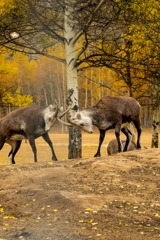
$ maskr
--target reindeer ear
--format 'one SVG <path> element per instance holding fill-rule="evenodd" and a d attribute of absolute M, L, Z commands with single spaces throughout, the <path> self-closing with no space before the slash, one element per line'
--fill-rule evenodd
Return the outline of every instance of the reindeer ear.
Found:
<path fill-rule="evenodd" d="M 81 114 L 79 113 L 77 113 L 77 119 L 81 120 Z"/>

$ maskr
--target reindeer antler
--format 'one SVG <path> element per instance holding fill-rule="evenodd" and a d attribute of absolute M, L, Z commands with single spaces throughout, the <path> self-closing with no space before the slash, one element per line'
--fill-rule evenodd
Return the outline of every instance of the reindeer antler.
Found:
<path fill-rule="evenodd" d="M 62 120 L 60 119 L 67 113 L 67 111 L 68 113 L 71 108 L 71 106 L 69 106 L 66 111 L 65 110 L 62 114 L 57 117 L 58 121 L 63 124 L 69 127 L 73 126 L 73 125 L 67 122 L 65 122 Z"/>

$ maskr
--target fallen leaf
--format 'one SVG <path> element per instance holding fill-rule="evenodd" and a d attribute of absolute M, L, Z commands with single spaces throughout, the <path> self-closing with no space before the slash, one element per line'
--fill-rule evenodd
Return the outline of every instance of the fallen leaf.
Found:
<path fill-rule="evenodd" d="M 53 211 L 54 213 L 58 212 L 58 209 L 54 209 Z"/>
<path fill-rule="evenodd" d="M 15 217 L 13 216 L 5 216 L 4 219 L 15 219 Z"/>
<path fill-rule="evenodd" d="M 83 223 L 84 221 L 83 220 L 79 220 L 79 223 Z"/>
<path fill-rule="evenodd" d="M 5 211 L 4 210 L 3 208 L 0 208 L 0 211 L 1 213 Z"/>
<path fill-rule="evenodd" d="M 99 223 L 93 222 L 92 224 L 93 226 L 98 224 Z"/>
<path fill-rule="evenodd" d="M 88 209 L 84 209 L 87 211 L 92 211 L 92 208 L 86 208 Z"/>
<path fill-rule="evenodd" d="M 95 235 L 98 237 L 102 235 L 100 234 Z"/>

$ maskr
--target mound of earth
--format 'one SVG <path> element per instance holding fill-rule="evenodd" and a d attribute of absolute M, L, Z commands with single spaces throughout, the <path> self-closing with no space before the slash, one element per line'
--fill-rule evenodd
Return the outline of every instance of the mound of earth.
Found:
<path fill-rule="evenodd" d="M 160 149 L 147 149 L 144 150 L 122 153 L 104 158 L 81 159 L 75 160 L 66 160 L 54 162 L 31 164 L 26 164 L 6 165 L 0 167 L 0 239 L 7 240 L 19 239 L 40 240 L 85 240 L 89 239 L 96 240 L 160 240 Z"/>

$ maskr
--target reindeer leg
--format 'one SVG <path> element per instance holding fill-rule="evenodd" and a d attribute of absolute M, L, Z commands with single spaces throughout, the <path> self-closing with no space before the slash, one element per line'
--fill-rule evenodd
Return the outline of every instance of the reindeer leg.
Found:
<path fill-rule="evenodd" d="M 117 124 L 115 127 L 115 133 L 118 145 L 118 152 L 123 152 L 123 146 L 121 141 L 120 138 L 121 124 Z"/>
<path fill-rule="evenodd" d="M 50 147 L 52 154 L 52 160 L 55 160 L 56 162 L 57 158 L 55 154 L 52 142 L 49 137 L 48 133 L 46 133 L 42 135 L 43 139 L 47 142 Z"/>
<path fill-rule="evenodd" d="M 0 150 L 3 148 L 5 141 L 6 140 L 2 138 L 1 140 L 0 138 Z"/>
<path fill-rule="evenodd" d="M 10 147 L 12 147 L 10 152 L 9 152 L 8 156 L 10 159 L 11 164 L 15 164 L 15 162 L 14 158 L 21 145 L 22 140 L 21 142 L 21 140 L 13 141 L 10 140 L 6 142 L 12 146 Z"/>
<path fill-rule="evenodd" d="M 100 149 L 101 151 L 101 146 L 104 140 L 105 136 L 106 130 L 103 130 L 99 129 L 100 133 L 99 142 L 99 144 L 97 152 L 94 156 L 95 157 L 100 157 L 101 156 Z"/>
<path fill-rule="evenodd" d="M 133 122 L 137 130 L 137 134 L 138 132 L 137 137 L 137 149 L 141 149 L 140 140 L 142 129 L 141 131 L 141 126 L 140 119 L 139 119 L 135 121 L 133 121 Z"/>
<path fill-rule="evenodd" d="M 34 155 L 34 162 L 37 162 L 37 149 L 35 144 L 35 140 L 33 136 L 29 137 L 27 137 L 29 141 L 31 147 Z"/>
<path fill-rule="evenodd" d="M 125 134 L 126 138 L 126 141 L 125 146 L 123 150 L 124 152 L 129 150 L 128 149 L 128 148 L 131 141 L 131 135 L 132 135 L 131 131 L 127 128 L 122 128 L 121 131 Z"/>

